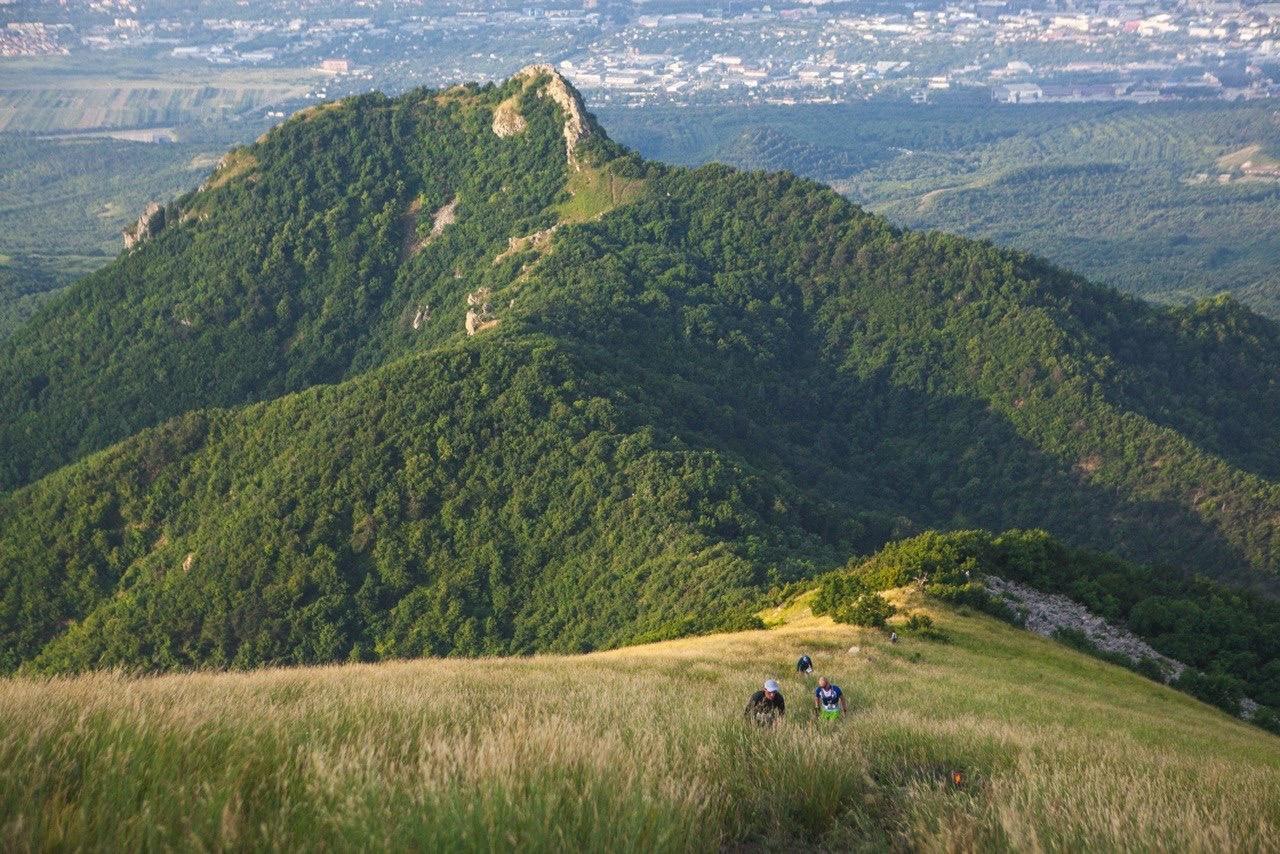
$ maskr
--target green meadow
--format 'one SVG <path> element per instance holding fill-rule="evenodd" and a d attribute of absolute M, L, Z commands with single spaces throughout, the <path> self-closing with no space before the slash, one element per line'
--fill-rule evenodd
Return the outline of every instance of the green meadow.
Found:
<path fill-rule="evenodd" d="M 881 632 L 834 624 L 793 606 L 772 629 L 694 638 L 573 657 L 443 660 L 135 678 L 113 672 L 50 680 L 8 679 L 0 685 L 0 847 L 7 851 L 76 849 L 309 850 L 377 849 L 694 851 L 790 849 L 1248 851 L 1273 850 L 1280 835 L 1280 740 L 1154 682 L 982 616 L 915 602 L 932 613 L 946 638 L 889 643 Z M 811 718 L 808 683 L 794 673 L 793 662 L 803 650 L 848 693 L 850 719 L 821 726 Z M 743 724 L 740 713 L 748 693 L 769 675 L 781 678 L 790 713 L 782 727 L 765 732 Z"/>

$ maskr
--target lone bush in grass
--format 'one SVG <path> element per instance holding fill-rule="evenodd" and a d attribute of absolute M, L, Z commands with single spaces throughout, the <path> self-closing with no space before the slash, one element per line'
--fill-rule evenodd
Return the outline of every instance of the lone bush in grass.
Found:
<path fill-rule="evenodd" d="M 1169 675 L 1166 666 L 1159 660 L 1149 656 L 1145 656 L 1137 661 L 1133 666 L 1134 670 L 1152 680 L 1163 683 L 1167 681 Z"/>
<path fill-rule="evenodd" d="M 864 581 L 852 571 L 832 573 L 824 577 L 811 606 L 814 613 L 819 615 L 835 613 L 861 595 L 871 591 Z"/>
<path fill-rule="evenodd" d="M 1221 672 L 1205 673 L 1188 668 L 1173 685 L 1177 688 L 1203 701 L 1219 707 L 1233 715 L 1239 715 L 1244 692 L 1242 682 L 1229 675 Z"/>
<path fill-rule="evenodd" d="M 917 611 L 910 614 L 899 630 L 906 634 L 924 639 L 942 641 L 947 639 L 946 634 L 936 627 L 933 619 L 926 613 Z"/>
<path fill-rule="evenodd" d="M 1263 705 L 1257 711 L 1252 719 L 1252 721 L 1255 725 L 1278 735 L 1280 735 L 1280 713 Z"/>
<path fill-rule="evenodd" d="M 859 596 L 849 604 L 838 609 L 832 615 L 835 621 L 859 626 L 883 628 L 888 618 L 897 612 L 895 607 L 877 593 L 866 593 Z"/>

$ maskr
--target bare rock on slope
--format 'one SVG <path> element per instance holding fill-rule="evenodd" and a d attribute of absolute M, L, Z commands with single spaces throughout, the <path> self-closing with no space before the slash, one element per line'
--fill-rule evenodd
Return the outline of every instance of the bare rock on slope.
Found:
<path fill-rule="evenodd" d="M 124 246 L 126 250 L 131 249 L 159 233 L 164 227 L 166 223 L 166 214 L 164 205 L 157 202 L 151 202 L 133 225 L 126 227 L 122 232 Z"/>
<path fill-rule="evenodd" d="M 436 211 L 433 215 L 433 223 L 429 238 L 434 238 L 442 234 L 446 227 L 456 222 L 459 199 L 455 196 L 453 199 Z"/>
<path fill-rule="evenodd" d="M 1042 636 L 1051 637 L 1060 630 L 1080 631 L 1098 650 L 1124 655 L 1135 663 L 1145 659 L 1153 659 L 1160 663 L 1165 673 L 1165 682 L 1176 680 L 1186 668 L 1185 664 L 1162 654 L 1128 630 L 1113 625 L 1067 597 L 1043 592 L 1027 586 L 993 576 L 986 576 L 983 581 L 987 589 L 1025 618 L 1025 628 Z"/>
<path fill-rule="evenodd" d="M 982 581 L 987 590 L 1024 617 L 1024 628 L 1046 637 L 1052 637 L 1061 630 L 1079 631 L 1100 651 L 1123 655 L 1136 663 L 1148 658 L 1157 661 L 1163 671 L 1165 684 L 1177 681 L 1188 667 L 1185 663 L 1162 654 L 1127 629 L 1115 626 L 1069 598 L 1056 594 L 1045 593 L 1028 586 L 994 576 L 985 576 Z M 1245 697 L 1240 701 L 1239 717 L 1250 721 L 1260 707 L 1255 700 Z"/>
<path fill-rule="evenodd" d="M 500 138 L 507 138 L 521 134 L 527 127 L 527 122 L 519 110 L 518 96 L 513 96 L 504 101 L 495 109 L 492 124 L 492 132 Z"/>
<path fill-rule="evenodd" d="M 581 141 L 592 134 L 584 105 L 579 94 L 555 68 L 548 64 L 536 64 L 525 67 L 515 76 L 529 82 L 545 76 L 550 79 L 538 94 L 542 97 L 549 98 L 559 106 L 564 116 L 563 132 L 566 143 L 566 156 L 569 164 L 575 168 L 579 166 L 575 156 L 576 150 Z M 498 119 L 495 112 L 495 125 Z"/>

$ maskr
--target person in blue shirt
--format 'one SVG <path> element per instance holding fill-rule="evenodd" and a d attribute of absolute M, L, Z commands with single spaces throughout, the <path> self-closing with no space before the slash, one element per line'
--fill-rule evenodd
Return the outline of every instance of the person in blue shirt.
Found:
<path fill-rule="evenodd" d="M 815 709 L 820 719 L 837 719 L 847 712 L 847 703 L 840 688 L 829 681 L 826 676 L 819 678 L 817 687 L 815 691 Z"/>
<path fill-rule="evenodd" d="M 798 661 L 796 667 L 797 672 L 807 674 L 812 673 L 813 669 L 813 664 L 809 654 L 803 654 Z"/>

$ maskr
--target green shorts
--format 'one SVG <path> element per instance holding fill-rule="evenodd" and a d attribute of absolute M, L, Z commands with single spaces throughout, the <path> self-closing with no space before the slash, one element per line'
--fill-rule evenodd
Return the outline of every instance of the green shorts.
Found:
<path fill-rule="evenodd" d="M 842 714 L 841 709 L 820 709 L 819 714 L 820 718 L 824 720 L 839 720 Z"/>

